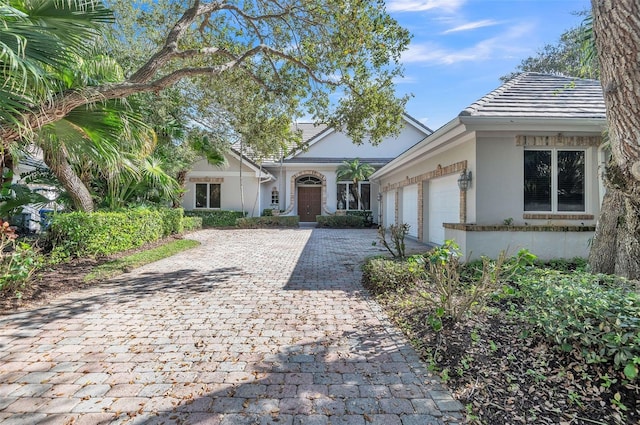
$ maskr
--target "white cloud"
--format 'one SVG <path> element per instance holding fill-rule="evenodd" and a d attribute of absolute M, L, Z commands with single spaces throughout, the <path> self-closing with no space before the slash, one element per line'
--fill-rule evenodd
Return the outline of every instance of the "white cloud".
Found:
<path fill-rule="evenodd" d="M 427 65 L 450 65 L 463 62 L 476 62 L 508 57 L 517 57 L 530 50 L 526 42 L 521 41 L 535 28 L 531 25 L 518 25 L 509 28 L 506 32 L 478 42 L 471 46 L 458 49 L 451 48 L 432 42 L 410 45 L 408 50 L 402 55 L 402 62 L 406 64 L 413 63 L 423 63 Z"/>
<path fill-rule="evenodd" d="M 460 7 L 468 0 L 425 0 L 421 1 L 417 0 L 390 0 L 387 4 L 387 11 L 392 12 L 411 12 L 424 11 L 436 9 L 442 9 L 450 12 L 454 12 L 460 9 Z"/>
<path fill-rule="evenodd" d="M 467 31 L 485 27 L 494 26 L 500 23 L 497 21 L 486 19 L 488 20 L 484 20 L 466 23 L 450 29 L 443 32 L 443 34 L 447 34 L 457 32 Z"/>

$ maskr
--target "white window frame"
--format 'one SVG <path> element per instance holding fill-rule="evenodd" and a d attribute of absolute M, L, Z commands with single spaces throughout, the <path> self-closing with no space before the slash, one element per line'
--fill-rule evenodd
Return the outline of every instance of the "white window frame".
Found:
<path fill-rule="evenodd" d="M 361 198 L 362 192 L 362 185 L 365 184 L 369 185 L 370 190 L 369 195 L 369 205 L 371 205 L 371 185 L 370 181 L 367 180 L 363 181 L 358 181 L 358 189 Z M 369 210 L 363 210 L 360 199 L 357 200 L 358 204 L 358 209 L 350 209 L 348 200 L 347 198 L 346 204 L 343 209 L 349 211 L 371 211 L 371 207 Z M 336 190 L 340 184 L 345 184 L 346 188 L 347 194 L 350 194 L 350 188 L 353 184 L 353 181 L 337 181 L 336 186 Z M 339 201 L 336 195 L 336 206 Z M 337 191 L 337 196 L 339 193 Z"/>
<path fill-rule="evenodd" d="M 523 200 L 522 207 L 525 214 L 535 214 L 539 213 L 546 214 L 574 214 L 587 213 L 588 211 L 591 175 L 591 167 L 589 166 L 591 162 L 591 149 L 585 148 L 563 147 L 528 147 L 523 151 L 551 151 L 551 211 L 524 210 L 524 152 L 523 155 L 523 176 L 522 185 Z M 558 184 L 557 180 L 558 168 L 558 151 L 567 151 L 584 152 L 584 210 L 580 211 L 558 211 Z"/>
<path fill-rule="evenodd" d="M 194 209 L 203 210 L 221 210 L 222 204 L 222 183 L 206 183 L 196 183 L 194 186 Z M 208 207 L 211 203 L 210 196 L 211 190 L 210 185 L 218 185 L 220 188 L 219 193 L 220 191 L 220 207 Z M 206 205 L 208 206 L 202 207 L 197 207 L 197 185 L 207 185 L 206 196 Z"/>

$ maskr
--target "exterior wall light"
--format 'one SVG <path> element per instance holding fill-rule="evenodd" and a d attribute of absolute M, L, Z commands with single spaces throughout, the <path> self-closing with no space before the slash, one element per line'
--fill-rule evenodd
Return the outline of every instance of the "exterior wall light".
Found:
<path fill-rule="evenodd" d="M 472 176 L 472 172 L 465 169 L 461 172 L 460 176 L 457 181 L 458 183 L 459 189 L 464 192 L 466 192 L 469 187 L 471 186 Z"/>

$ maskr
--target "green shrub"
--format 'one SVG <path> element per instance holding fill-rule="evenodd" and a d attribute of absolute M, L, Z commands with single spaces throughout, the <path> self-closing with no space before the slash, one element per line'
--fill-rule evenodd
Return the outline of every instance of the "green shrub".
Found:
<path fill-rule="evenodd" d="M 520 250 L 516 256 L 507 257 L 503 250 L 495 261 L 485 257 L 482 258 L 482 267 L 477 278 L 470 281 L 462 281 L 461 276 L 463 269 L 460 259 L 461 253 L 458 245 L 453 240 L 448 240 L 441 246 L 434 248 L 424 255 L 415 255 L 407 259 L 410 267 L 420 272 L 425 283 L 425 289 L 419 293 L 434 309 L 437 313 L 436 321 L 443 317 L 451 318 L 455 321 L 459 321 L 471 313 L 482 310 L 491 296 L 499 291 L 505 282 L 525 267 L 532 265 L 536 257 L 526 250 Z"/>
<path fill-rule="evenodd" d="M 42 264 L 42 257 L 32 246 L 25 242 L 19 242 L 15 233 L 8 223 L 0 220 L 0 291 L 13 291 L 18 295 L 33 273 Z"/>
<path fill-rule="evenodd" d="M 202 229 L 202 221 L 203 223 L 202 217 L 192 217 L 186 216 L 182 218 L 183 227 L 184 231 L 192 231 Z"/>
<path fill-rule="evenodd" d="M 141 246 L 146 243 L 160 239 L 175 226 L 165 223 L 165 219 L 171 220 L 176 216 L 159 210 L 141 209 L 113 212 L 101 212 L 87 213 L 81 212 L 63 213 L 54 215 L 48 234 L 48 238 L 53 248 L 53 257 L 58 259 L 67 257 L 88 256 L 101 256 L 123 251 Z"/>
<path fill-rule="evenodd" d="M 524 308 L 522 313 L 523 317 L 548 339 L 554 342 L 564 351 L 578 350 L 589 363 L 608 362 L 631 378 L 637 377 L 640 360 L 640 294 L 629 283 L 611 276 L 595 275 L 584 272 L 565 273 L 553 270 L 538 269 L 517 278 L 518 295 Z"/>
<path fill-rule="evenodd" d="M 411 268 L 406 262 L 379 257 L 367 259 L 362 268 L 363 273 L 362 278 L 363 286 L 375 293 L 383 293 L 389 291 L 393 291 L 414 285 L 419 278 L 419 274 L 415 268 Z"/>
<path fill-rule="evenodd" d="M 273 210 L 271 209 L 263 209 L 261 216 L 265 217 L 268 216 L 273 216 Z"/>
<path fill-rule="evenodd" d="M 365 226 L 364 217 L 356 215 L 345 215 L 341 216 L 337 215 L 326 216 L 318 215 L 316 217 L 317 227 L 330 228 L 361 228 Z"/>
<path fill-rule="evenodd" d="M 162 208 L 158 210 L 162 216 L 162 230 L 164 238 L 173 234 L 178 234 L 183 233 L 184 229 L 183 224 L 184 210 L 180 208 Z"/>
<path fill-rule="evenodd" d="M 236 227 L 236 220 L 245 216 L 243 212 L 236 211 L 216 210 L 207 210 L 203 211 L 200 210 L 196 211 L 185 211 L 186 216 L 202 218 L 202 227 L 206 228 L 227 227 Z"/>
<path fill-rule="evenodd" d="M 237 226 L 241 228 L 254 228 L 277 227 L 299 227 L 299 216 L 267 216 L 265 217 L 256 217 L 238 218 L 236 222 Z"/>
<path fill-rule="evenodd" d="M 347 216 L 355 216 L 362 217 L 364 222 L 365 227 L 366 226 L 371 226 L 373 223 L 373 212 L 370 210 L 347 210 L 346 213 Z"/>

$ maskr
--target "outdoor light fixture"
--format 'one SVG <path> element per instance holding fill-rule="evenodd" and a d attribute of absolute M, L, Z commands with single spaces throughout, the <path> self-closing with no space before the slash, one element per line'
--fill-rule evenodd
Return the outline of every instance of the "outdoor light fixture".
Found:
<path fill-rule="evenodd" d="M 472 172 L 465 169 L 461 172 L 460 177 L 459 177 L 457 182 L 458 182 L 459 189 L 462 191 L 467 191 L 471 184 L 472 178 Z"/>
<path fill-rule="evenodd" d="M 382 195 L 383 197 L 382 193 L 379 192 L 377 195 L 377 199 L 379 203 L 382 199 Z"/>

